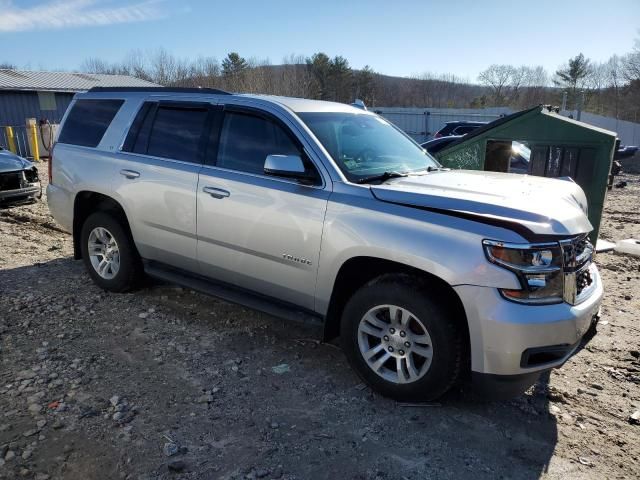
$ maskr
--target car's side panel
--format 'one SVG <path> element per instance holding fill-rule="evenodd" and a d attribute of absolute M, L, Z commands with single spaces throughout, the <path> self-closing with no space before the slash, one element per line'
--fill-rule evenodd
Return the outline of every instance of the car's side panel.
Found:
<path fill-rule="evenodd" d="M 205 166 L 200 175 L 198 190 L 198 257 L 202 274 L 310 309 L 314 307 L 315 286 L 323 224 L 329 191 L 288 181 Z M 216 199 L 202 190 L 207 187 L 221 189 L 229 194 L 225 197 Z"/>
<path fill-rule="evenodd" d="M 156 260 L 191 271 L 197 271 L 196 252 L 196 192 L 199 172 L 202 165 L 122 152 L 112 160 L 114 172 L 113 194 L 120 202 L 128 216 L 132 234 L 140 255 L 144 258 Z M 134 171 L 140 175 L 135 178 L 129 178 L 120 172 L 125 170 Z"/>
<path fill-rule="evenodd" d="M 522 237 L 506 229 L 445 215 L 378 201 L 371 194 L 369 188 L 339 183 L 334 183 L 334 192 L 328 204 L 319 267 L 316 297 L 316 311 L 323 316 L 327 312 L 335 280 L 341 266 L 351 258 L 364 256 L 394 261 L 401 264 L 411 266 L 437 276 L 452 286 L 466 284 L 506 288 L 521 288 L 514 274 L 487 262 L 482 247 L 482 238 L 499 238 L 505 241 L 526 243 Z"/>
<path fill-rule="evenodd" d="M 54 158 L 52 166 L 52 172 L 54 183 L 48 186 L 48 202 L 56 219 L 68 230 L 72 230 L 74 206 L 75 198 L 78 192 L 87 191 L 99 193 L 108 196 L 112 196 L 114 176 L 115 172 L 113 162 L 117 158 L 115 154 L 93 148 L 62 144 L 56 144 L 54 151 Z"/>

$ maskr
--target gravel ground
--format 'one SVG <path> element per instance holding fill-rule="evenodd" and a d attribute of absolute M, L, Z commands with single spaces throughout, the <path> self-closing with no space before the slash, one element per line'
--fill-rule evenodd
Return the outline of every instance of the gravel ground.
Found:
<path fill-rule="evenodd" d="M 73 261 L 71 238 L 56 227 L 43 198 L 39 203 L 0 209 L 0 478 L 73 479 L 104 478 L 159 479 L 171 478 L 394 479 L 451 478 L 640 478 L 640 421 L 630 417 L 640 409 L 640 328 L 638 324 L 640 259 L 608 253 L 597 258 L 607 288 L 598 334 L 564 365 L 519 398 L 505 402 L 483 403 L 457 389 L 437 404 L 404 406 L 374 394 L 359 381 L 336 346 L 315 341 L 317 332 L 173 286 L 153 285 L 131 294 L 109 294 L 93 285 L 80 262 Z M 609 192 L 602 234 L 605 239 L 640 238 L 640 176 L 625 175 L 628 187 Z"/>

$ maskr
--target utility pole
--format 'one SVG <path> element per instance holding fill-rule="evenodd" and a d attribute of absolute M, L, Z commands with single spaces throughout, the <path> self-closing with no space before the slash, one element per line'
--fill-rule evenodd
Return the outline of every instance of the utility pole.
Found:
<path fill-rule="evenodd" d="M 576 118 L 579 122 L 581 119 L 581 115 L 584 104 L 584 100 L 585 96 L 584 91 L 580 91 L 578 95 L 577 114 L 577 118 Z"/>

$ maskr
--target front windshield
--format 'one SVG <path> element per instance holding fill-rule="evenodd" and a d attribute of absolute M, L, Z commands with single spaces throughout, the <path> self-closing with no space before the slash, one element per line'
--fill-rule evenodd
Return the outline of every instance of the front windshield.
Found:
<path fill-rule="evenodd" d="M 299 116 L 306 124 L 322 144 L 348 179 L 353 182 L 389 172 L 407 173 L 439 167 L 439 163 L 416 143 L 384 119 L 376 115 L 359 113 L 314 112 L 312 113 L 300 113 Z"/>

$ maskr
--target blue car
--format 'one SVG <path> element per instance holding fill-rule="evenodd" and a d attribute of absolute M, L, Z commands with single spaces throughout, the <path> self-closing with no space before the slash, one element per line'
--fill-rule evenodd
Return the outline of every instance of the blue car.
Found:
<path fill-rule="evenodd" d="M 42 196 L 42 189 L 36 166 L 31 162 L 11 152 L 0 147 L 0 203 L 28 201 L 38 199 Z"/>

